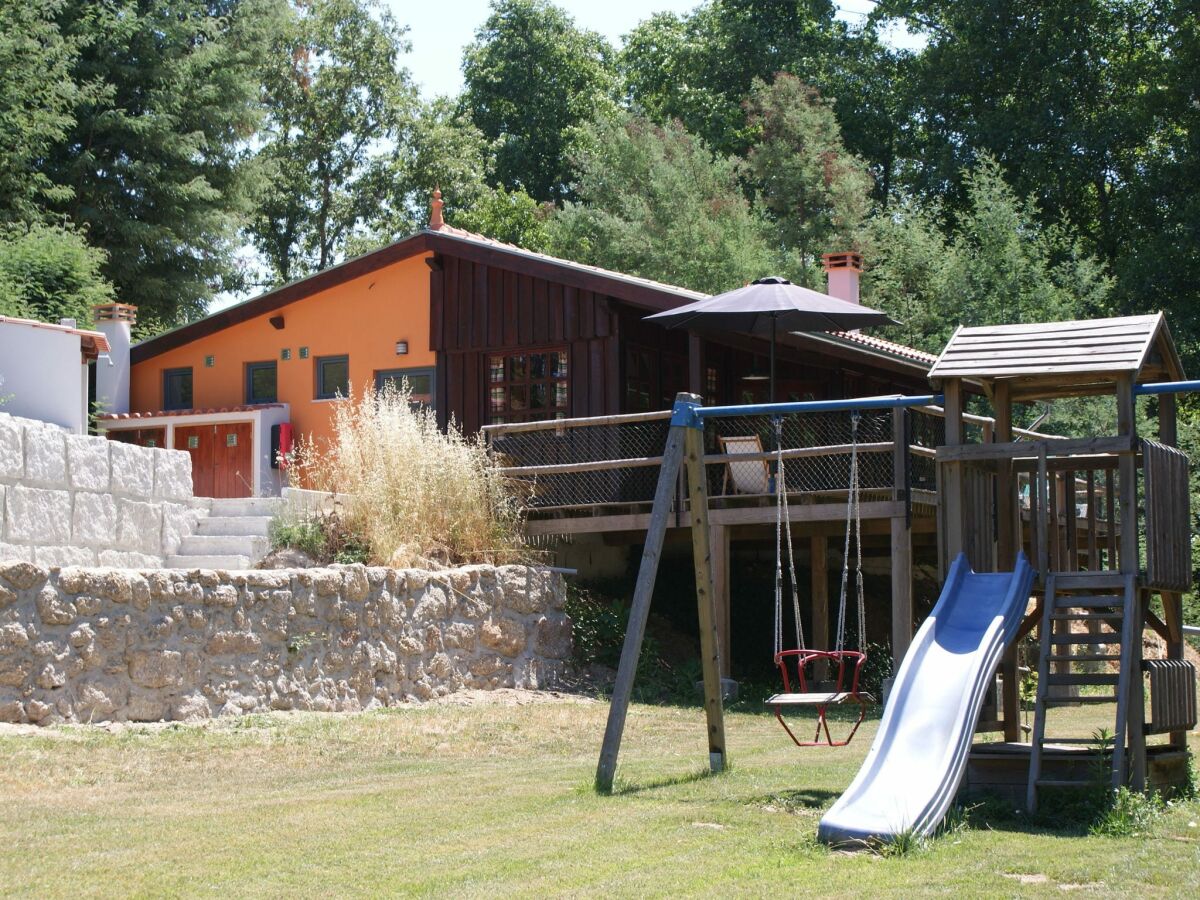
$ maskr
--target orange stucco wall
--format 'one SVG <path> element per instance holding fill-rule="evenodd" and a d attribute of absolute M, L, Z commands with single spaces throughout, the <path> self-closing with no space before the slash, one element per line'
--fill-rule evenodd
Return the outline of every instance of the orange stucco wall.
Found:
<path fill-rule="evenodd" d="M 435 353 L 429 349 L 430 321 L 429 269 L 423 260 L 427 254 L 402 260 L 132 366 L 130 411 L 143 412 L 163 409 L 163 370 L 191 366 L 193 374 L 193 407 L 197 409 L 245 404 L 245 364 L 273 360 L 277 363 L 278 401 L 290 404 L 290 416 L 298 436 L 324 437 L 330 434 L 333 401 L 316 400 L 315 362 L 318 357 L 348 354 L 353 391 L 374 383 L 375 371 L 435 366 Z M 410 345 L 408 355 L 396 355 L 395 344 L 406 339 Z M 284 329 L 275 329 L 267 319 L 281 314 L 284 318 Z M 291 360 L 281 360 L 281 349 L 291 348 Z M 208 369 L 203 363 L 209 354 L 215 357 L 215 365 Z M 309 359 L 299 359 L 300 347 L 309 347 Z"/>

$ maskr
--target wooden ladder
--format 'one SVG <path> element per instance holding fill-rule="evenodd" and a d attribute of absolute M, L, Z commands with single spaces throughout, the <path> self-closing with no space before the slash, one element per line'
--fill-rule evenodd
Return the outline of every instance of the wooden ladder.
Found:
<path fill-rule="evenodd" d="M 1126 733 L 1129 710 L 1130 678 L 1134 675 L 1135 643 L 1138 639 L 1135 575 L 1116 572 L 1052 573 L 1047 576 L 1040 634 L 1041 643 L 1026 806 L 1031 813 L 1036 811 L 1039 787 L 1082 786 L 1079 780 L 1066 781 L 1042 778 L 1041 772 L 1046 740 L 1046 714 L 1049 707 L 1117 702 L 1112 754 L 1112 787 L 1114 791 L 1124 782 Z M 1052 686 L 1111 685 L 1112 694 L 1065 697 L 1050 696 Z M 1110 663 L 1119 662 L 1118 674 L 1074 671 L 1051 672 L 1051 664 Z M 1107 624 L 1112 630 L 1106 633 L 1096 629 L 1072 633 L 1070 625 L 1077 622 Z M 1094 738 L 1055 738 L 1054 744 L 1094 744 Z M 1120 654 L 1102 653 L 1102 646 L 1120 642 Z M 1077 646 L 1082 652 L 1072 653 Z"/>

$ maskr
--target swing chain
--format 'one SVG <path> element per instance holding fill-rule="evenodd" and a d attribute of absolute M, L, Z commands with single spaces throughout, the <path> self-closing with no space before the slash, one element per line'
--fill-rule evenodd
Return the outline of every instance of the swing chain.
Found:
<path fill-rule="evenodd" d="M 775 651 L 776 657 L 782 650 L 782 593 L 782 537 L 785 532 L 789 574 L 789 582 L 794 616 L 795 634 L 797 649 L 806 649 L 798 595 L 789 506 L 787 501 L 785 460 L 783 456 L 783 434 L 782 417 L 774 416 L 773 421 L 775 430 L 776 464 L 775 482 L 776 492 L 776 561 L 775 584 Z"/>
<path fill-rule="evenodd" d="M 836 639 L 836 652 L 843 652 L 845 644 L 845 617 L 847 602 L 851 536 L 853 532 L 856 555 L 856 577 L 858 644 L 860 652 L 865 640 L 865 594 L 862 561 L 860 480 L 858 449 L 858 431 L 861 415 L 855 410 L 851 415 L 851 453 L 850 460 L 846 526 Z"/>

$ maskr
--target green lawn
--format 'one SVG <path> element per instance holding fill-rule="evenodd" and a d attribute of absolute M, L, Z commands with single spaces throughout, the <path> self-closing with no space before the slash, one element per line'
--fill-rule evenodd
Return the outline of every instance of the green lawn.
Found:
<path fill-rule="evenodd" d="M 0 896 L 142 895 L 323 896 L 336 894 L 563 895 L 730 894 L 905 895 L 932 893 L 1059 896 L 1064 888 L 1122 894 L 1200 896 L 1200 803 L 1175 804 L 1158 820 L 1150 837 L 1102 838 L 1039 830 L 1009 819 L 974 824 L 903 857 L 831 852 L 813 840 L 820 812 L 851 779 L 871 740 L 874 720 L 850 749 L 794 749 L 767 714 L 731 713 L 727 722 L 733 769 L 719 778 L 702 777 L 703 721 L 700 709 L 636 706 L 630 714 L 616 796 L 598 797 L 590 788 L 607 706 L 571 700 L 510 705 L 433 705 L 357 715 L 288 714 L 223 721 L 206 727 L 130 728 L 112 734 L 98 729 L 56 728 L 35 735 L 0 732 Z"/>

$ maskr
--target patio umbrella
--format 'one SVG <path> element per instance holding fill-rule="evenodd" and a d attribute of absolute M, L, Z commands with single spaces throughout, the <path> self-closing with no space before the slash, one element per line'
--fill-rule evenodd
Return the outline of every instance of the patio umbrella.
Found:
<path fill-rule="evenodd" d="M 647 317 L 670 328 L 716 326 L 740 332 L 770 337 L 770 402 L 775 402 L 775 351 L 778 328 L 788 332 L 841 331 L 882 324 L 898 324 L 884 313 L 816 291 L 799 286 L 777 276 L 769 276 L 757 280 L 746 286 Z"/>

